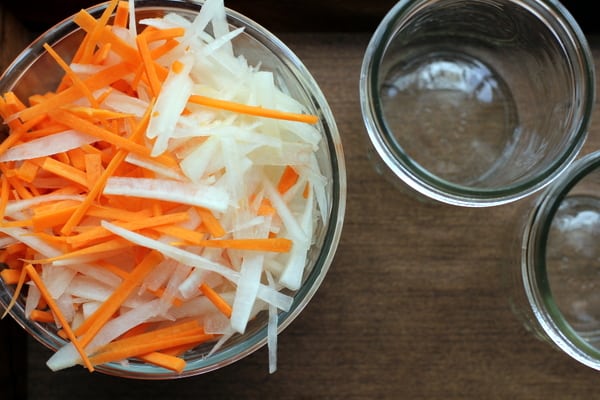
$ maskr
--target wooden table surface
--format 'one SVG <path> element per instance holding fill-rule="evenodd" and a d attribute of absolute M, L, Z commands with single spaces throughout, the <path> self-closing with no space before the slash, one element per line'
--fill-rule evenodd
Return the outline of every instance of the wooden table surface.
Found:
<path fill-rule="evenodd" d="M 266 348 L 226 368 L 205 375 L 173 381 L 149 382 L 126 380 L 88 372 L 80 367 L 52 374 L 44 365 L 50 353 L 7 318 L 0 322 L 0 400 L 23 399 L 198 399 L 269 398 L 288 399 L 583 399 L 598 398 L 599 373 L 583 366 L 530 335 L 510 311 L 503 279 L 509 266 L 504 261 L 506 239 L 512 231 L 518 204 L 487 209 L 469 209 L 420 202 L 404 194 L 377 175 L 366 157 L 366 132 L 362 123 L 358 95 L 358 78 L 362 57 L 371 32 L 282 33 L 281 38 L 300 56 L 320 84 L 334 112 L 343 141 L 347 167 L 348 188 L 345 224 L 337 255 L 322 286 L 304 312 L 279 336 L 279 370 L 270 376 Z M 6 10 L 0 9 L 0 70 L 25 44 L 26 35 L 16 35 L 21 26 Z M 594 119 L 583 155 L 599 146 L 600 125 Z M 600 42 L 590 38 L 597 61 L 600 57 Z"/>

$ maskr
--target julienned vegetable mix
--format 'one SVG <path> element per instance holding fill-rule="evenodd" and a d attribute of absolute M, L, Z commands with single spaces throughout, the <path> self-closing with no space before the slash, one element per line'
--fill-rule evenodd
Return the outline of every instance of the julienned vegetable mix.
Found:
<path fill-rule="evenodd" d="M 249 321 L 262 309 L 269 313 L 269 356 L 271 372 L 276 368 L 277 312 L 289 310 L 293 299 L 281 289 L 297 290 L 301 284 L 316 221 L 327 209 L 326 180 L 320 172 L 315 153 L 320 143 L 317 116 L 309 115 L 301 104 L 277 88 L 273 74 L 251 65 L 234 51 L 232 40 L 243 31 L 229 29 L 222 0 L 208 0 L 192 22 L 176 14 L 142 20 L 136 28 L 133 1 L 112 1 L 98 20 L 82 9 L 73 19 L 86 33 L 73 59 L 67 62 L 49 46 L 44 47 L 65 73 L 57 90 L 20 99 L 10 91 L 0 97 L 0 113 L 11 133 L 0 145 L 0 261 L 8 266 L 0 274 L 5 283 L 16 287 L 11 307 L 20 295 L 25 296 L 25 314 L 29 319 L 56 325 L 66 344 L 47 361 L 52 371 L 80 364 L 93 371 L 95 365 L 135 358 L 179 373 L 185 369 L 184 352 L 209 341 L 214 352 L 234 335 L 244 332 Z"/>

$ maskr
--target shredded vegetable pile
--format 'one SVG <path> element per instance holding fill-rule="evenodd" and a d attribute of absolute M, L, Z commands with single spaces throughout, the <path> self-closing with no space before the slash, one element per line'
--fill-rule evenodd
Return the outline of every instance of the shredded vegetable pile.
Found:
<path fill-rule="evenodd" d="M 134 359 L 180 373 L 186 369 L 185 352 L 209 342 L 209 357 L 233 336 L 244 333 L 249 322 L 261 311 L 268 313 L 269 371 L 276 370 L 277 316 L 292 307 L 291 295 L 302 283 L 316 222 L 327 211 L 326 182 L 315 158 L 320 141 L 317 116 L 308 114 L 304 106 L 277 87 L 273 73 L 252 65 L 235 51 L 233 41 L 244 29 L 230 29 L 222 0 L 207 0 L 193 21 L 174 13 L 141 20 L 136 28 L 134 1 L 112 1 L 97 19 L 83 9 L 73 18 L 86 34 L 73 58 L 67 61 L 50 46 L 44 48 L 65 73 L 55 91 L 22 98 L 9 91 L 0 97 L 0 114 L 11 133 L 0 145 L 0 261 L 6 266 L 0 274 L 5 283 L 16 288 L 6 313 L 22 295 L 27 319 L 55 325 L 66 344 L 51 356 L 47 364 L 53 371 L 80 364 L 93 371 L 95 366 L 111 362 L 127 363 Z"/>

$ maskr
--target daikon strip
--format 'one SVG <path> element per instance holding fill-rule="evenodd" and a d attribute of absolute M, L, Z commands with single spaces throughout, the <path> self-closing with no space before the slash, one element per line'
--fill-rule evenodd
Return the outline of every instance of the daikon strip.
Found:
<path fill-rule="evenodd" d="M 98 139 L 92 136 L 80 133 L 73 130 L 68 130 L 63 132 L 47 136 L 14 146 L 9 149 L 0 156 L 0 162 L 11 161 L 16 161 L 28 159 L 39 158 L 54 154 L 61 153 L 73 149 L 78 148 L 86 144 L 95 143 Z"/>
<path fill-rule="evenodd" d="M 180 173 L 172 168 L 168 168 L 161 164 L 157 163 L 150 159 L 144 158 L 131 153 L 126 156 L 125 161 L 129 163 L 143 168 L 147 170 L 155 173 L 158 177 L 165 178 L 173 179 L 179 181 L 184 181 L 185 177 Z"/>
<path fill-rule="evenodd" d="M 262 267 L 265 256 L 259 255 L 244 257 L 240 272 L 240 277 L 232 308 L 231 321 L 231 327 L 240 333 L 244 333 L 251 314 L 252 307 L 253 307 L 257 296 L 262 274 Z"/>
<path fill-rule="evenodd" d="M 118 177 L 112 177 L 108 179 L 103 192 L 106 195 L 116 195 L 137 197 L 151 199 L 156 199 L 203 207 L 219 212 L 223 212 L 227 209 L 229 202 L 229 196 L 225 191 L 220 190 L 213 186 L 184 182 L 180 182 L 164 179 L 140 178 Z"/>

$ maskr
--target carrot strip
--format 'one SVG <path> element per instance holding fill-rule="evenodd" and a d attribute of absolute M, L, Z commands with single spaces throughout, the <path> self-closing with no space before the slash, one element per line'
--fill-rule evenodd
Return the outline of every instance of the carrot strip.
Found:
<path fill-rule="evenodd" d="M 46 323 L 50 323 L 55 322 L 54 316 L 50 313 L 52 312 L 35 309 L 31 311 L 31 313 L 29 317 L 30 320 L 35 321 Z"/>
<path fill-rule="evenodd" d="M 28 260 L 33 263 L 42 264 L 63 260 L 75 257 L 88 256 L 111 252 L 123 249 L 132 246 L 128 241 L 120 239 L 114 239 L 71 252 L 64 253 L 58 256 L 44 259 Z"/>
<path fill-rule="evenodd" d="M 293 167 L 288 165 L 285 168 L 281 176 L 277 187 L 280 194 L 286 193 L 289 189 L 295 185 L 298 180 L 299 175 Z"/>
<path fill-rule="evenodd" d="M 180 373 L 184 370 L 187 364 L 182 358 L 161 352 L 154 352 L 138 356 L 138 358 L 146 362 L 171 370 L 175 372 Z"/>
<path fill-rule="evenodd" d="M 219 238 L 225 235 L 226 232 L 219 221 L 210 210 L 203 208 L 197 207 L 196 210 L 201 217 L 202 223 L 212 236 L 216 238 Z"/>
<path fill-rule="evenodd" d="M 88 40 L 87 45 L 84 52 L 82 53 L 80 62 L 84 64 L 90 63 L 93 57 L 94 51 L 97 44 L 101 32 L 106 25 L 110 16 L 111 16 L 118 4 L 118 0 L 111 0 L 102 14 L 95 24 L 94 29 L 89 32 Z"/>
<path fill-rule="evenodd" d="M 9 303 L 6 308 L 1 318 L 3 318 L 9 313 L 12 308 L 16 303 L 18 298 L 19 297 L 26 279 L 27 275 L 27 271 L 24 267 L 20 271 L 19 276 L 17 281 L 17 285 Z"/>
<path fill-rule="evenodd" d="M 3 173 L 0 177 L 0 220 L 3 220 L 5 215 L 6 209 L 7 203 L 8 205 L 9 195 L 9 183 L 7 178 Z"/>
<path fill-rule="evenodd" d="M 230 318 L 232 313 L 232 307 L 213 289 L 204 282 L 199 287 L 200 290 L 217 308 L 222 313 L 228 318 Z"/>
<path fill-rule="evenodd" d="M 92 92 L 83 82 L 78 75 L 74 73 L 70 67 L 58 54 L 52 47 L 46 43 L 42 46 L 61 68 L 65 71 L 66 75 L 71 81 L 83 94 L 90 102 L 94 107 L 98 107 L 98 103 L 94 97 Z"/>
<path fill-rule="evenodd" d="M 140 56 L 142 60 L 145 73 L 148 80 L 150 84 L 150 88 L 154 96 L 158 96 L 161 87 L 161 83 L 158 77 L 150 51 L 147 40 L 146 35 L 143 33 L 136 37 L 136 42 Z"/>
<path fill-rule="evenodd" d="M 87 189 L 91 189 L 100 178 L 101 178 L 103 170 L 101 155 L 96 153 L 91 154 L 84 154 L 84 160 Z"/>
<path fill-rule="evenodd" d="M 144 259 L 112 293 L 108 299 L 88 318 L 75 330 L 76 334 L 82 335 L 81 342 L 84 347 L 88 345 L 102 327 L 113 315 L 127 298 L 140 283 L 143 279 L 157 264 L 161 262 L 164 258 L 158 251 L 151 251 Z"/>
<path fill-rule="evenodd" d="M 131 117 L 131 115 L 110 110 L 98 108 L 90 107 L 79 106 L 77 107 L 69 107 L 68 110 L 72 113 L 80 117 L 90 119 L 92 118 L 104 120 L 115 119 L 119 119 L 129 117 Z"/>
<path fill-rule="evenodd" d="M 123 0 L 118 3 L 113 24 L 113 26 L 126 28 L 129 15 L 129 2 Z"/>
<path fill-rule="evenodd" d="M 268 238 L 262 239 L 258 238 L 256 239 L 217 239 L 213 240 L 209 239 L 194 242 L 193 244 L 200 246 L 209 247 L 224 248 L 242 250 L 264 251 L 271 252 L 289 252 L 292 246 L 292 242 L 290 239 L 282 238 Z"/>
<path fill-rule="evenodd" d="M 24 269 L 35 284 L 43 297 L 61 325 L 67 336 L 81 357 L 82 361 L 89 371 L 93 373 L 94 368 L 83 348 L 74 334 L 71 328 L 60 309 L 44 284 L 41 278 L 31 264 L 27 264 Z"/>
<path fill-rule="evenodd" d="M 26 121 L 33 119 L 31 118 L 42 116 L 66 104 L 70 104 L 82 97 L 82 93 L 78 87 L 72 86 L 47 98 L 42 102 L 31 106 L 19 112 L 18 115 L 21 120 Z M 131 72 L 131 67 L 125 63 L 119 63 L 102 70 L 83 81 L 84 85 L 92 92 L 106 87 Z"/>
<path fill-rule="evenodd" d="M 13 285 L 18 283 L 21 273 L 21 271 L 16 269 L 6 268 L 1 271 L 0 272 L 0 278 L 8 285 Z"/>
<path fill-rule="evenodd" d="M 41 168 L 58 176 L 60 176 L 84 187 L 87 187 L 87 178 L 85 172 L 82 171 L 75 168 L 70 165 L 63 163 L 51 157 L 45 157 L 43 161 L 40 166 Z"/>
<path fill-rule="evenodd" d="M 32 183 L 38 173 L 39 167 L 34 161 L 30 160 L 25 160 L 17 170 L 16 172 L 16 176 L 23 181 L 28 183 Z"/>
<path fill-rule="evenodd" d="M 301 122 L 312 124 L 316 124 L 318 121 L 318 117 L 314 115 L 293 113 L 271 109 L 264 108 L 260 106 L 253 106 L 224 100 L 216 99 L 200 95 L 190 95 L 189 102 L 211 108 L 220 109 L 237 113 L 269 118 L 278 119 Z"/>
<path fill-rule="evenodd" d="M 105 44 L 110 43 L 113 51 L 120 56 L 127 62 L 133 65 L 137 65 L 140 62 L 139 55 L 136 49 L 131 46 L 114 33 L 109 27 L 105 26 L 98 30 L 96 39 L 98 43 L 102 43 Z M 81 10 L 74 16 L 73 21 L 85 31 L 91 34 L 95 30 L 98 25 L 98 21 L 85 10 Z"/>
<path fill-rule="evenodd" d="M 152 229 L 163 234 L 168 235 L 181 240 L 185 241 L 189 243 L 194 243 L 205 239 L 205 232 L 197 230 L 193 230 L 174 225 L 163 225 L 152 227 Z"/>

